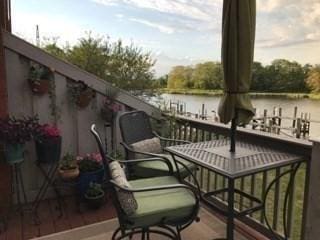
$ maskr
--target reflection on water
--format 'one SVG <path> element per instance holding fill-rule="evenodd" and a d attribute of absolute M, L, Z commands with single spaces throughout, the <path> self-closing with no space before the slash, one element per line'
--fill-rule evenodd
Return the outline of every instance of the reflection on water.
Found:
<path fill-rule="evenodd" d="M 293 117 L 294 111 L 294 107 L 298 106 L 298 117 L 300 116 L 301 112 L 311 114 L 311 120 L 317 121 L 318 123 L 311 122 L 310 129 L 310 136 L 320 136 L 320 100 L 302 99 L 291 99 L 278 97 L 268 98 L 264 97 L 260 98 L 252 98 L 252 102 L 253 106 L 257 109 L 257 114 L 263 114 L 264 109 L 268 110 L 268 114 L 272 113 L 274 107 L 282 108 L 282 116 L 289 117 Z M 220 97 L 206 96 L 185 95 L 175 94 L 162 94 L 162 97 L 166 100 L 178 100 L 182 102 L 186 103 L 186 112 L 198 113 L 200 112 L 202 104 L 204 104 L 208 114 L 213 110 L 216 111 L 218 106 Z M 283 127 L 288 127 L 292 125 L 292 121 L 288 120 L 283 120 Z"/>

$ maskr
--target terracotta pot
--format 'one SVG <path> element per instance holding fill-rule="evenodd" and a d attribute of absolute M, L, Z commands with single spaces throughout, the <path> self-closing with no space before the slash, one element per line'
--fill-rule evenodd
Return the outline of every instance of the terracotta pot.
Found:
<path fill-rule="evenodd" d="M 31 89 L 33 93 L 38 95 L 42 95 L 46 93 L 48 93 L 50 86 L 50 81 L 52 80 L 42 79 L 39 81 L 35 82 L 29 79 L 29 84 Z"/>
<path fill-rule="evenodd" d="M 59 173 L 62 179 L 65 180 L 69 180 L 74 179 L 78 177 L 80 172 L 78 167 L 76 167 L 72 169 L 66 169 L 66 170 L 59 168 Z"/>
<path fill-rule="evenodd" d="M 94 98 L 94 94 L 92 90 L 90 89 L 88 89 L 86 90 L 79 95 L 76 103 L 78 107 L 83 108 L 87 107 L 93 98 Z"/>

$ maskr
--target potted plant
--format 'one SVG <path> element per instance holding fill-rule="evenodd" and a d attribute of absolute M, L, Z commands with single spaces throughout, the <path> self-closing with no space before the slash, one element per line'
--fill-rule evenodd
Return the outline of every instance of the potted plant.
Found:
<path fill-rule="evenodd" d="M 66 180 L 70 180 L 75 178 L 79 176 L 79 168 L 76 162 L 76 160 L 75 156 L 69 153 L 66 153 L 60 162 L 59 173 L 62 179 Z"/>
<path fill-rule="evenodd" d="M 59 161 L 61 152 L 61 143 L 62 141 L 59 129 L 56 127 L 52 125 L 46 124 L 39 126 L 38 131 L 39 132 L 35 142 L 36 144 L 37 161 L 40 163 L 51 163 Z"/>
<path fill-rule="evenodd" d="M 13 164 L 21 162 L 24 160 L 23 156 L 25 149 L 25 143 L 29 141 L 35 136 L 36 130 L 39 125 L 37 117 L 33 117 L 23 118 L 19 119 L 14 117 L 8 117 L 8 118 L 0 120 L 0 140 L 5 147 L 5 153 L 6 159 L 8 163 Z"/>
<path fill-rule="evenodd" d="M 121 111 L 122 109 L 122 105 L 115 101 L 116 98 L 118 94 L 118 90 L 114 88 L 115 89 L 107 89 L 106 92 L 106 97 L 105 97 L 103 105 L 101 109 L 101 115 L 106 122 L 111 123 L 113 122 L 113 120 L 116 116 L 117 112 Z"/>
<path fill-rule="evenodd" d="M 104 199 L 105 193 L 100 184 L 92 182 L 89 185 L 88 189 L 86 191 L 84 196 L 89 208 L 93 209 L 97 209 L 100 208 L 104 201 Z"/>
<path fill-rule="evenodd" d="M 39 64 L 33 63 L 30 68 L 29 70 L 28 79 L 29 85 L 33 93 L 38 95 L 42 95 L 48 92 L 50 87 L 50 82 L 53 81 L 54 75 L 53 76 L 53 71 L 47 67 L 44 66 Z"/>
<path fill-rule="evenodd" d="M 78 164 L 80 172 L 79 176 L 78 187 L 79 192 L 81 196 L 85 196 L 84 195 L 88 188 L 91 182 L 96 183 L 102 184 L 104 176 L 104 169 L 103 167 L 101 155 L 98 153 L 94 153 L 90 154 L 85 155 L 87 156 L 81 157 L 77 157 Z"/>
<path fill-rule="evenodd" d="M 67 85 L 68 91 L 68 93 L 72 102 L 74 102 L 79 108 L 83 108 L 87 107 L 96 94 L 94 90 L 90 88 L 87 84 L 82 81 L 68 81 Z"/>

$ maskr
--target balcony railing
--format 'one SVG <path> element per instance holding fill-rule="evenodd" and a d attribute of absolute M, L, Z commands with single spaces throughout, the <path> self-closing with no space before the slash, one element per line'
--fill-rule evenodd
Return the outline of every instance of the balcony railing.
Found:
<path fill-rule="evenodd" d="M 193 142 L 214 140 L 228 137 L 230 131 L 228 127 L 224 125 L 192 118 L 175 116 L 170 118 L 170 133 L 172 138 L 188 140 Z M 308 171 L 307 162 L 300 166 L 291 189 L 288 202 L 288 215 L 287 232 L 291 239 L 302 239 L 305 223 L 305 205 L 306 193 L 305 189 L 307 189 L 306 178 Z M 237 134 L 237 137 L 256 142 L 265 143 L 284 150 L 304 155 L 308 161 L 311 157 L 311 143 L 293 139 L 284 138 L 250 130 L 240 129 Z M 268 195 L 266 203 L 267 207 L 266 215 L 271 226 L 275 232 L 281 236 L 283 235 L 283 222 L 284 194 L 289 180 L 289 176 L 284 176 L 274 186 Z M 238 179 L 235 184 L 237 188 L 249 194 L 261 199 L 265 196 L 266 190 L 271 181 L 292 166 L 267 171 Z M 198 181 L 203 192 L 208 192 L 227 187 L 227 180 L 220 175 L 204 168 L 200 167 L 196 174 Z M 239 219 L 266 236 L 272 238 L 266 224 L 262 210 Z M 235 206 L 239 210 L 252 206 L 253 203 L 240 196 L 237 196 Z M 227 195 L 221 194 L 219 197 L 219 203 L 225 205 L 227 199 Z"/>

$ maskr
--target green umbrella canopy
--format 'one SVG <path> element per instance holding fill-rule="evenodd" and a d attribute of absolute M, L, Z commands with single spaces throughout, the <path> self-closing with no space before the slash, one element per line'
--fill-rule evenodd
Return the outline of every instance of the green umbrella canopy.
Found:
<path fill-rule="evenodd" d="M 224 76 L 224 95 L 220 101 L 218 111 L 221 123 L 227 123 L 236 117 L 235 122 L 237 125 L 242 124 L 248 124 L 254 115 L 254 110 L 248 93 L 250 88 L 252 72 L 251 73 L 254 53 L 255 28 L 256 10 L 256 0 L 224 0 L 223 7 L 222 45 L 222 61 Z"/>

